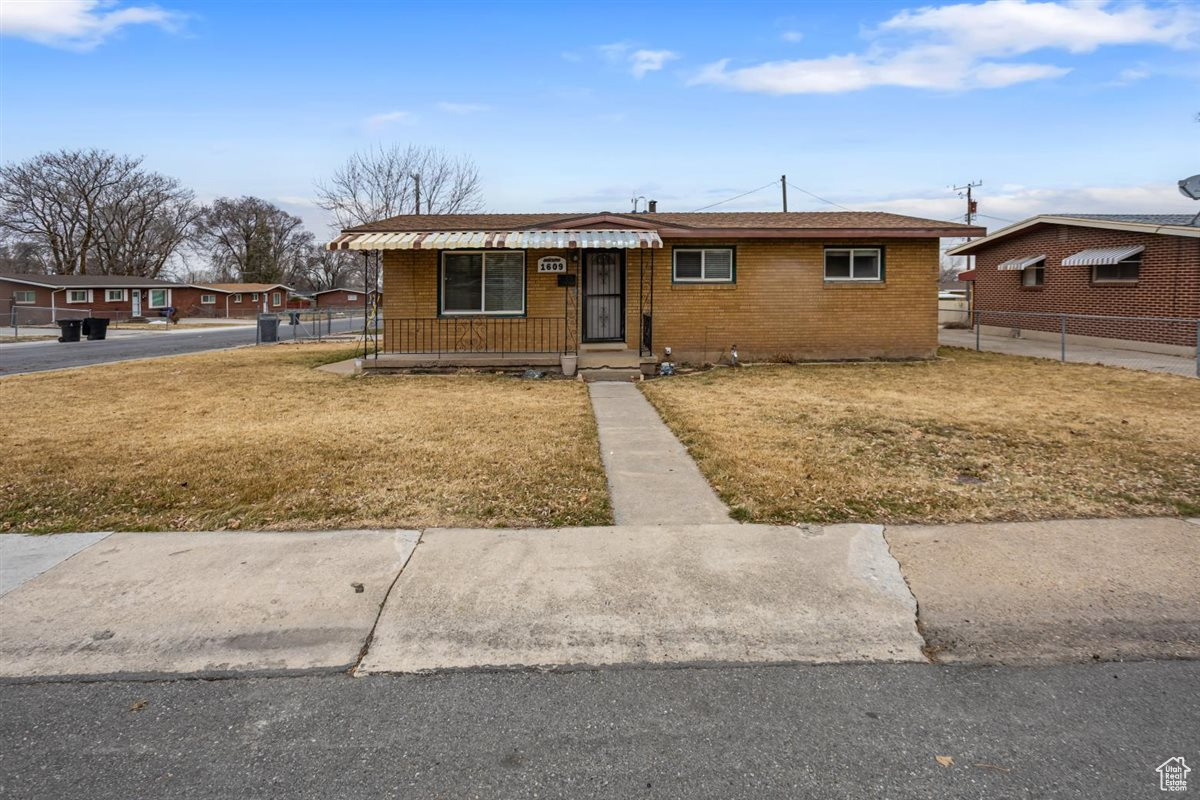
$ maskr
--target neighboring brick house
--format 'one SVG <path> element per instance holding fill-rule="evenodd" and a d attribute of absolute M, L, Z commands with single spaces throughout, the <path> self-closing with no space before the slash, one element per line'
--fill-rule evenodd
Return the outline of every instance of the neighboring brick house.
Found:
<path fill-rule="evenodd" d="M 1012 330 L 1059 335 L 1063 321 L 1060 314 L 1200 320 L 1200 225 L 1192 225 L 1193 215 L 1162 214 L 1158 215 L 1046 215 L 1034 217 L 947 251 L 949 255 L 974 256 L 973 303 L 985 327 L 1007 331 Z M 1116 344 L 1133 341 L 1188 348 L 1196 347 L 1196 324 L 1157 322 L 1151 320 L 1066 318 L 1069 336 L 1108 340 Z M 988 311 L 1011 313 L 986 315 Z"/>
<path fill-rule="evenodd" d="M 648 368 L 671 348 L 673 361 L 710 362 L 729 359 L 735 345 L 741 359 L 804 359 L 929 358 L 937 351 L 939 237 L 982 236 L 984 228 L 876 212 L 650 213 L 401 216 L 347 230 L 328 246 L 332 249 L 383 250 L 383 282 L 389 288 L 382 305 L 381 366 L 424 363 L 480 363 L 487 359 L 539 364 L 557 363 L 561 354 L 578 354 L 578 364 Z"/>
<path fill-rule="evenodd" d="M 188 295 L 188 288 L 175 282 L 129 276 L 109 275 L 62 275 L 0 274 L 0 320 L 8 325 L 15 313 L 18 324 L 48 324 L 62 318 L 77 318 L 85 315 L 118 320 L 159 316 Z"/>
<path fill-rule="evenodd" d="M 188 305 L 179 305 L 180 313 L 185 316 L 231 317 L 253 317 L 259 313 L 280 313 L 286 310 L 291 289 L 283 284 L 259 283 L 208 283 L 189 285 Z"/>
<path fill-rule="evenodd" d="M 326 309 L 361 309 L 364 304 L 364 291 L 360 289 L 333 288 L 312 292 L 313 308 Z"/>

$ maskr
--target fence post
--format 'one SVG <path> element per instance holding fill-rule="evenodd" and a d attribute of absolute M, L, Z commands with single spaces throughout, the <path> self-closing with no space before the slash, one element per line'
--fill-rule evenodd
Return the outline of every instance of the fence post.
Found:
<path fill-rule="evenodd" d="M 981 324 L 979 312 L 977 311 L 972 315 L 974 316 L 975 328 L 976 350 L 979 351 L 981 350 L 980 334 Z"/>
<path fill-rule="evenodd" d="M 1060 315 L 1060 358 L 1062 362 L 1066 362 L 1066 345 L 1067 325 L 1067 315 L 1064 313 Z"/>

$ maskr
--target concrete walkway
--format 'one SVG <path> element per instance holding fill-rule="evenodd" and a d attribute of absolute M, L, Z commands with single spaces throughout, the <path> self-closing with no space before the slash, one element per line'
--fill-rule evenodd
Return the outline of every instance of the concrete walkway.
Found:
<path fill-rule="evenodd" d="M 109 532 L 92 532 L 88 533 L 70 533 L 47 536 L 16 534 L 0 535 L 0 597 L 32 579 L 79 552 L 109 536 Z"/>
<path fill-rule="evenodd" d="M 587 384 L 598 428 L 602 459 L 606 470 L 616 525 L 679 525 L 729 523 L 728 510 L 716 495 L 684 447 L 669 430 L 656 411 L 631 382 L 597 382 Z"/>
<path fill-rule="evenodd" d="M 1067 362 L 1096 364 L 1195 377 L 1197 373 L 1196 359 L 1128 349 L 1108 348 L 1067 342 Z M 990 352 L 1061 360 L 1060 342 L 1056 341 L 989 335 L 981 335 L 980 340 L 981 349 Z M 970 330 L 942 329 L 938 332 L 940 345 L 976 349 L 976 334 Z"/>

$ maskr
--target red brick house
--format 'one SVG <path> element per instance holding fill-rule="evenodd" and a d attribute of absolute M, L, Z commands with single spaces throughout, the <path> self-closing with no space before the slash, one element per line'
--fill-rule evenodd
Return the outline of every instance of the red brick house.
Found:
<path fill-rule="evenodd" d="M 351 289 L 339 287 L 312 292 L 313 308 L 322 309 L 361 309 L 364 305 L 364 291 L 360 289 Z"/>
<path fill-rule="evenodd" d="M 281 313 L 286 310 L 291 289 L 283 284 L 259 283 L 207 283 L 189 285 L 188 303 L 178 305 L 181 315 L 234 318 L 241 317 L 253 317 L 259 313 Z"/>
<path fill-rule="evenodd" d="M 1060 335 L 1062 325 L 1068 325 L 1068 336 L 1104 340 L 1119 347 L 1123 341 L 1156 344 L 1168 347 L 1196 347 L 1196 324 L 1157 321 L 1167 319 L 1200 320 L 1200 227 L 1189 214 L 1157 214 L 1149 215 L 1041 215 L 948 250 L 948 255 L 974 256 L 972 301 L 984 328 Z M 1125 318 L 1115 319 L 1060 318 L 1062 314 Z"/>
<path fill-rule="evenodd" d="M 403 215 L 346 230 L 328 246 L 332 249 L 381 251 L 386 295 L 382 303 L 381 347 L 374 363 L 378 368 L 463 363 L 569 364 L 575 356 L 580 370 L 599 365 L 647 372 L 671 350 L 670 360 L 700 363 L 729 360 L 735 348 L 742 359 L 802 359 L 929 358 L 937 349 L 939 238 L 984 235 L 983 228 L 877 212 L 773 212 L 661 213 L 655 210 L 644 213 L 572 213 L 445 215 Z"/>
<path fill-rule="evenodd" d="M 64 275 L 0 274 L 0 323 L 9 324 L 15 315 L 17 324 L 51 324 L 59 319 L 92 316 L 118 320 L 162 316 L 166 309 L 188 299 L 190 289 L 180 284 L 163 280 L 113 275 Z"/>

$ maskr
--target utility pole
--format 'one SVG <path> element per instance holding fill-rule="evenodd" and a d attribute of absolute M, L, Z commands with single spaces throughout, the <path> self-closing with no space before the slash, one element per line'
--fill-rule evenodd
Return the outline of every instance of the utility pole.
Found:
<path fill-rule="evenodd" d="M 421 210 L 420 179 L 420 174 L 412 174 L 411 176 L 414 182 L 415 192 L 415 204 L 416 208 L 415 213 L 420 216 Z"/>
<path fill-rule="evenodd" d="M 788 209 L 787 182 L 786 174 L 782 174 L 781 179 L 782 205 L 782 211 L 786 213 Z"/>
<path fill-rule="evenodd" d="M 973 182 L 969 182 L 965 185 L 952 187 L 954 191 L 959 192 L 959 197 L 965 197 L 967 204 L 967 210 L 965 216 L 965 221 L 968 225 L 972 224 L 974 217 L 977 213 L 977 202 L 973 198 L 973 189 L 983 185 L 981 180 Z"/>

